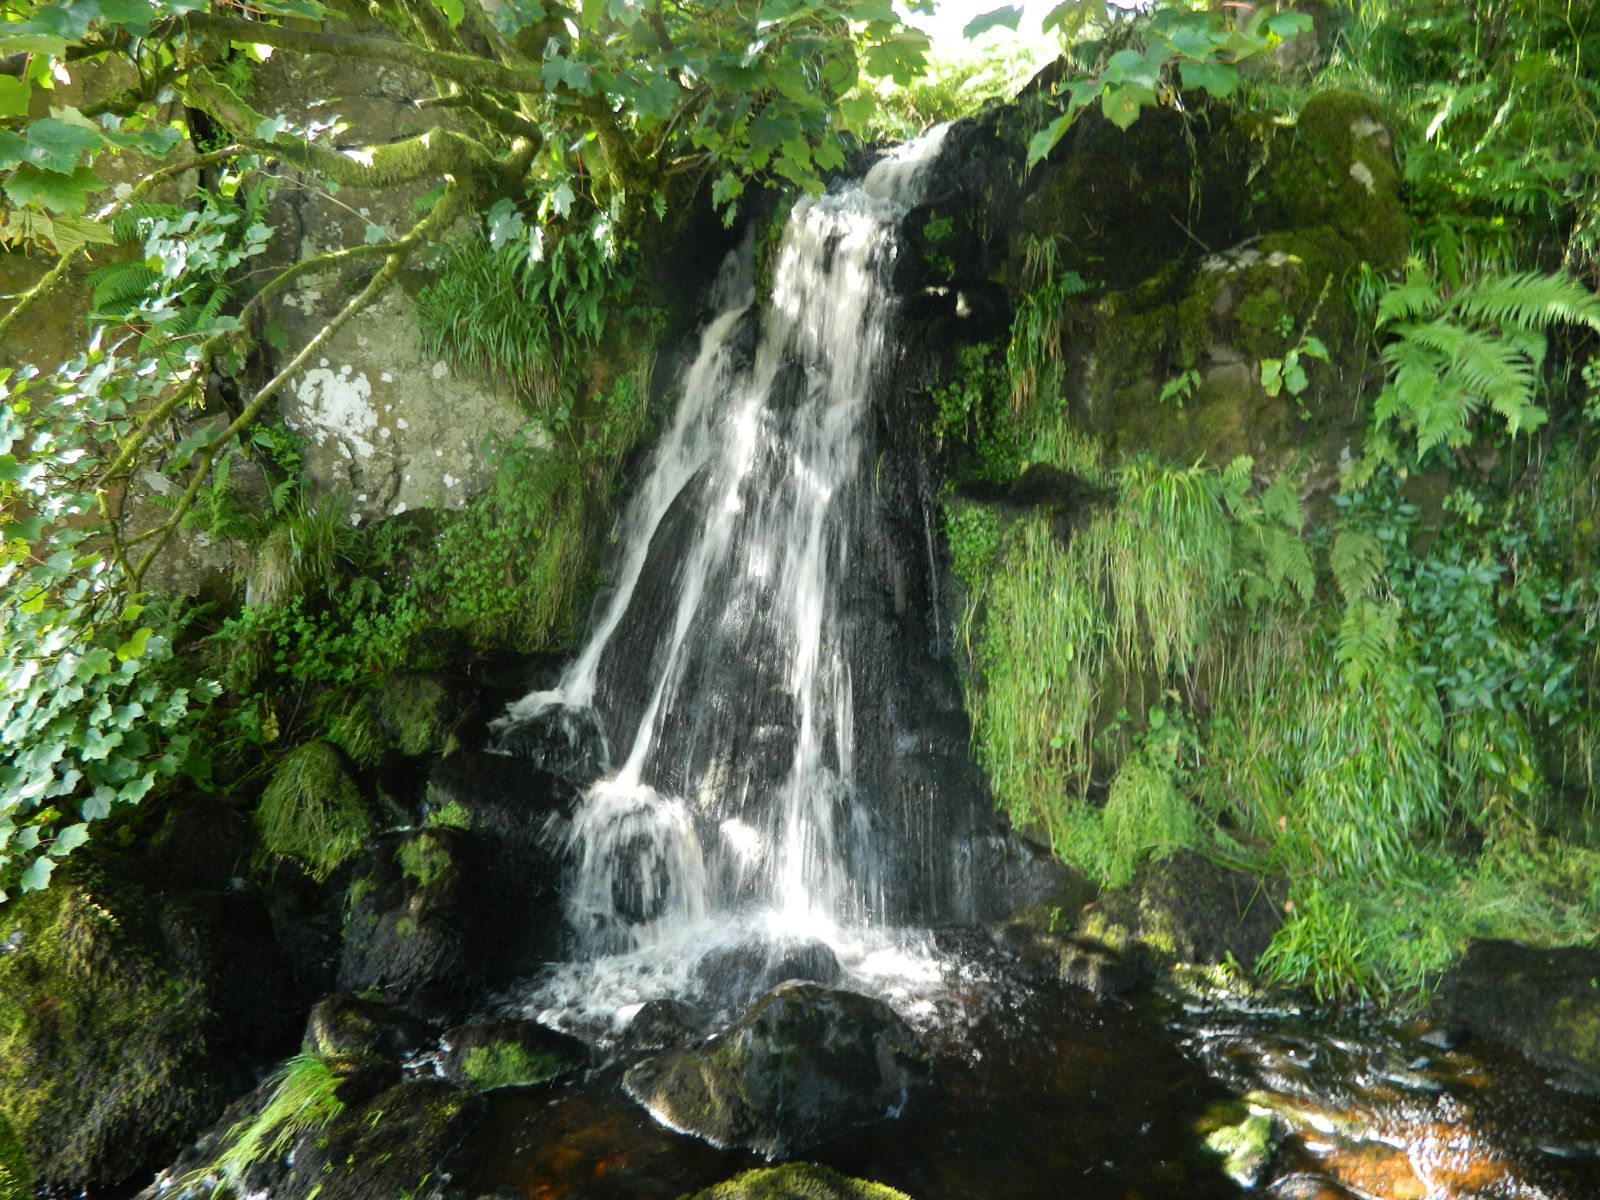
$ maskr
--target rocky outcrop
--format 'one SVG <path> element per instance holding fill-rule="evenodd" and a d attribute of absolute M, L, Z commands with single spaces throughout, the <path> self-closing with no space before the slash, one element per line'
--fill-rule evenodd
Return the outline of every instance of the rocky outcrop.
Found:
<path fill-rule="evenodd" d="M 929 1058 L 910 1029 L 882 1002 L 854 993 L 803 983 L 789 983 L 774 989 L 724 1032 L 702 1043 L 645 1060 L 626 1072 L 625 1090 L 664 1124 L 725 1148 L 747 1148 L 772 1158 L 790 1156 L 847 1130 L 900 1114 L 929 1080 Z"/>
<path fill-rule="evenodd" d="M 1600 1094 L 1600 950 L 1581 947 L 1539 949 L 1507 941 L 1475 941 L 1440 983 L 1437 1004 L 1448 1023 L 1475 1036 L 1512 1048 L 1538 1064 L 1564 1072 L 1572 1083 Z"/>

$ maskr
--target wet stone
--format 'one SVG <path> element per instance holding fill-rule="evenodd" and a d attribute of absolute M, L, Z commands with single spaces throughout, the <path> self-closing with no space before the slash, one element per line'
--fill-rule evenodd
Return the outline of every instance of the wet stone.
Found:
<path fill-rule="evenodd" d="M 732 1005 L 742 1005 L 783 982 L 794 980 L 833 985 L 842 977 L 842 969 L 831 947 L 817 939 L 804 939 L 770 943 L 751 941 L 709 951 L 696 966 L 695 977 L 698 985 L 707 993 L 721 997 Z"/>
<path fill-rule="evenodd" d="M 660 1051 L 681 1045 L 700 1036 L 704 1028 L 704 1019 L 697 1009 L 685 1002 L 670 998 L 657 998 L 644 1003 L 631 1019 L 623 1032 L 622 1042 L 627 1048 L 640 1051 Z"/>
<path fill-rule="evenodd" d="M 500 733 L 496 745 L 498 749 L 579 787 L 586 786 L 602 778 L 610 770 L 610 756 L 605 730 L 597 713 L 591 708 L 558 704 L 511 724 Z"/>

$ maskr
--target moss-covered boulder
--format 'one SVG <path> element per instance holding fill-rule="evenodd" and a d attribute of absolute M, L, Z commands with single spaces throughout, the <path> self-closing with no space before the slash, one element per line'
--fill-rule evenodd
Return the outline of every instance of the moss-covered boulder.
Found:
<path fill-rule="evenodd" d="M 434 1042 L 437 1035 L 433 1026 L 391 1005 L 380 1001 L 341 992 L 326 996 L 315 1005 L 309 1016 L 303 1041 L 303 1052 L 326 1058 L 407 1060 Z"/>
<path fill-rule="evenodd" d="M 1381 273 L 1402 266 L 1409 248 L 1409 229 L 1399 198 L 1400 174 L 1386 114 L 1373 99 L 1340 89 L 1315 94 L 1305 105 L 1294 125 L 1272 141 L 1258 182 L 1264 197 L 1263 223 L 1267 228 L 1292 229 L 1328 228 L 1347 244 L 1357 261 L 1365 261 Z"/>
<path fill-rule="evenodd" d="M 33 1200 L 33 1183 L 31 1170 L 21 1143 L 14 1130 L 4 1115 L 0 1113 L 0 1200 Z"/>
<path fill-rule="evenodd" d="M 538 1085 L 568 1076 L 585 1066 L 590 1059 L 586 1045 L 577 1039 L 529 1020 L 499 1019 L 463 1025 L 448 1032 L 442 1042 L 441 1072 L 447 1079 L 478 1092 L 502 1087 Z"/>
<path fill-rule="evenodd" d="M 470 690 L 457 681 L 435 674 L 396 672 L 385 678 L 378 693 L 376 709 L 381 726 L 400 753 L 409 756 L 445 753 L 455 745 L 455 734 L 470 710 L 472 699 Z"/>
<path fill-rule="evenodd" d="M 1471 943 L 1466 954 L 1452 967 L 1440 984 L 1437 1000 L 1441 1013 L 1450 1024 L 1475 1036 L 1513 1048 L 1537 1064 L 1567 1072 L 1573 1085 L 1600 1094 L 1600 950 L 1582 947 L 1540 949 L 1508 941 L 1486 940 Z"/>
<path fill-rule="evenodd" d="M 217 1116 L 230 1098 L 250 1088 L 252 1065 L 275 1054 L 293 1010 L 286 974 L 263 909 L 250 892 L 168 893 L 146 880 L 137 860 L 90 850 L 75 858 L 46 891 L 18 897 L 0 908 L 0 1117 L 10 1121 L 41 1183 L 65 1190 L 113 1188 L 152 1170 Z"/>
<path fill-rule="evenodd" d="M 442 1195 L 447 1181 L 440 1168 L 482 1118 L 486 1108 L 482 1099 L 433 1079 L 398 1084 L 361 1103 L 350 1103 L 336 1119 L 314 1136 L 303 1138 L 295 1150 L 288 1178 L 278 1195 L 289 1200 L 391 1200 L 404 1196 L 420 1200 Z"/>
<path fill-rule="evenodd" d="M 296 747 L 280 761 L 257 806 L 254 820 L 263 848 L 270 854 L 299 863 L 313 878 L 322 881 L 360 849 L 374 829 L 374 813 L 339 749 L 320 739 Z"/>
<path fill-rule="evenodd" d="M 351 993 L 383 988 L 399 993 L 413 992 L 431 984 L 463 986 L 476 979 L 477 950 L 488 943 L 493 917 L 482 909 L 475 884 L 474 839 L 468 831 L 435 826 L 380 838 L 357 865 L 346 895 L 346 917 L 338 971 L 338 987 Z"/>
<path fill-rule="evenodd" d="M 625 1090 L 663 1123 L 724 1148 L 746 1147 L 771 1158 L 791 1155 L 850 1129 L 900 1114 L 929 1080 L 931 1062 L 912 1031 L 881 1000 L 807 983 L 787 983 L 771 991 L 725 1032 L 697 1045 L 668 1052 L 633 1066 L 624 1077 Z"/>
<path fill-rule="evenodd" d="M 882 1184 L 846 1177 L 826 1167 L 808 1163 L 789 1163 L 775 1168 L 753 1170 L 680 1200 L 911 1200 L 905 1194 Z"/>
<path fill-rule="evenodd" d="M 1082 914 L 1079 931 L 1123 952 L 1140 943 L 1162 961 L 1220 965 L 1229 957 L 1246 969 L 1252 968 L 1283 921 L 1280 889 L 1255 877 L 1216 865 L 1191 850 L 1144 865 L 1128 885 L 1108 891 Z"/>

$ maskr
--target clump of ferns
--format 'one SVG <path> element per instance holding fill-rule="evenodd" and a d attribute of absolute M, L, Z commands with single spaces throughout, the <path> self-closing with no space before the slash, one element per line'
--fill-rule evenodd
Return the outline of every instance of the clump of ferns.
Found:
<path fill-rule="evenodd" d="M 303 1135 L 323 1130 L 344 1111 L 345 1103 L 336 1095 L 340 1077 L 338 1060 L 304 1052 L 287 1060 L 271 1077 L 272 1092 L 263 1108 L 255 1115 L 232 1126 L 224 1137 L 228 1147 L 210 1164 L 187 1181 L 190 1185 L 213 1181 L 213 1194 L 240 1196 L 247 1194 L 246 1180 L 253 1169 L 283 1158 Z"/>

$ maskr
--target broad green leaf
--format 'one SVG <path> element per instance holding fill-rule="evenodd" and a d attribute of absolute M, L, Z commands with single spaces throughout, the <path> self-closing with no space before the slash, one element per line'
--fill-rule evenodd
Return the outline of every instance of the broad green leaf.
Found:
<path fill-rule="evenodd" d="M 26 115 L 30 90 L 26 82 L 6 75 L 0 75 L 0 119 Z"/>
<path fill-rule="evenodd" d="M 1314 20 L 1308 15 L 1296 12 L 1279 12 L 1268 16 L 1265 23 L 1266 30 L 1272 35 L 1286 40 L 1304 33 L 1312 32 L 1314 28 Z"/>
<path fill-rule="evenodd" d="M 88 194 L 104 186 L 103 181 L 89 167 L 80 167 L 68 174 L 21 165 L 4 185 L 5 194 L 18 206 L 30 204 L 56 214 L 75 215 L 82 213 Z"/>
<path fill-rule="evenodd" d="M 1220 99 L 1230 96 L 1238 89 L 1239 77 L 1237 69 L 1230 65 L 1219 63 L 1186 63 L 1179 64 L 1180 74 L 1184 88 L 1204 91 Z"/>
<path fill-rule="evenodd" d="M 22 874 L 19 880 L 19 885 L 22 892 L 40 891 L 47 887 L 56 864 L 47 857 L 41 856 L 34 859 L 32 863 Z"/>
<path fill-rule="evenodd" d="M 1101 95 L 1101 104 L 1102 110 L 1107 119 L 1120 129 L 1127 130 L 1138 120 L 1142 107 L 1140 93 L 1141 89 L 1135 86 L 1120 86 L 1108 84 Z"/>
<path fill-rule="evenodd" d="M 1027 154 L 1026 168 L 1030 170 L 1039 162 L 1047 158 L 1068 130 L 1075 114 L 1069 113 L 1057 118 L 1044 128 L 1035 134 L 1030 141 Z"/>
<path fill-rule="evenodd" d="M 28 145 L 24 158 L 28 164 L 49 171 L 68 173 L 75 171 L 84 156 L 102 147 L 105 139 L 98 130 L 73 121 L 53 117 L 37 121 L 28 126 L 25 135 Z"/>
<path fill-rule="evenodd" d="M 51 846 L 51 854 L 59 859 L 69 854 L 88 840 L 88 827 L 83 822 L 66 827 L 57 834 Z"/>
<path fill-rule="evenodd" d="M 451 29 L 457 28 L 464 18 L 465 13 L 463 0 L 430 0 L 430 4 L 444 15 Z"/>
<path fill-rule="evenodd" d="M 1023 11 L 1018 7 L 1008 5 L 999 7 L 974 18 L 963 28 L 963 37 L 969 39 L 975 38 L 995 28 L 1005 28 L 1016 31 Z"/>
<path fill-rule="evenodd" d="M 140 629 L 116 648 L 115 653 L 119 660 L 125 662 L 142 657 L 153 631 L 149 626 Z"/>

